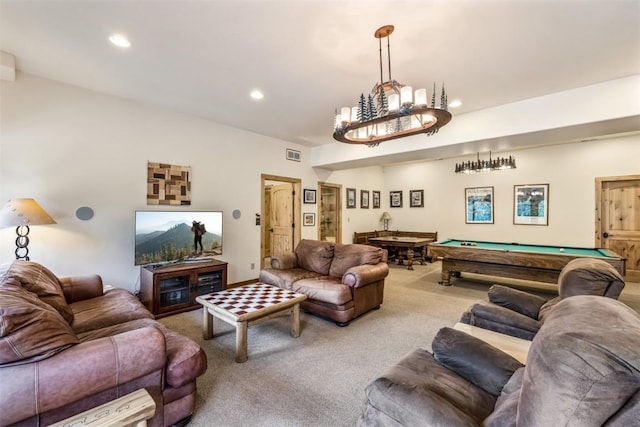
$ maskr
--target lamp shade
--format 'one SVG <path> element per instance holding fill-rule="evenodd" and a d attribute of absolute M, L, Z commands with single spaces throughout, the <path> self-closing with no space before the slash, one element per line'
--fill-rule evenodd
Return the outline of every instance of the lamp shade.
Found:
<path fill-rule="evenodd" d="M 384 212 L 381 217 L 380 220 L 382 221 L 386 220 L 390 220 L 391 218 L 390 214 L 388 212 Z"/>
<path fill-rule="evenodd" d="M 56 224 L 56 222 L 33 198 L 26 198 L 22 199 L 11 199 L 4 205 L 0 211 L 0 228 L 5 228 L 15 226 L 24 226 L 37 225 Z"/>

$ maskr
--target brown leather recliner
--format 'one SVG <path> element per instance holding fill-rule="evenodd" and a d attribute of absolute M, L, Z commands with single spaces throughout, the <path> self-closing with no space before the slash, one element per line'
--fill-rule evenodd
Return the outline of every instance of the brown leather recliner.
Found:
<path fill-rule="evenodd" d="M 625 285 L 624 279 L 616 269 L 605 261 L 595 258 L 579 258 L 571 261 L 563 268 L 558 279 L 558 296 L 550 300 L 519 290 L 500 285 L 493 285 L 488 292 L 489 301 L 475 304 L 461 316 L 460 322 L 529 340 L 533 339 L 545 320 L 549 310 L 562 300 L 571 296 L 580 295 L 594 295 L 618 299 Z"/>
<path fill-rule="evenodd" d="M 366 405 L 357 427 L 380 426 L 454 426 L 501 427 L 505 426 L 536 427 L 546 426 L 617 427 L 640 426 L 640 420 L 640 314 L 619 301 L 590 295 L 579 295 L 561 300 L 550 313 L 529 349 L 526 367 L 505 353 L 475 337 L 450 328 L 441 328 L 431 344 L 432 352 L 425 349 L 414 350 L 368 385 L 366 389 Z"/>

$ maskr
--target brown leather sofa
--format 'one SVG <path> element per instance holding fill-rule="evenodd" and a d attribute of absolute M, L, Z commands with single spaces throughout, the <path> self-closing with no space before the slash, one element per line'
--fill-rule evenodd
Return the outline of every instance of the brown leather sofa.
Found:
<path fill-rule="evenodd" d="M 338 244 L 324 241 L 302 240 L 293 252 L 271 257 L 271 268 L 264 269 L 260 272 L 259 281 L 307 295 L 308 299 L 301 303 L 301 307 L 305 310 L 333 320 L 340 326 L 346 326 L 353 319 L 372 309 L 378 309 L 383 302 L 384 280 L 389 273 L 386 251 L 372 246 L 357 244 Z"/>
<path fill-rule="evenodd" d="M 195 406 L 197 377 L 207 370 L 207 356 L 196 342 L 169 329 L 157 321 L 135 296 L 123 289 L 114 289 L 104 292 L 101 278 L 97 275 L 79 277 L 59 278 L 40 264 L 27 261 L 16 261 L 0 270 L 0 425 L 38 426 L 51 424 L 113 400 L 144 387 L 156 402 L 156 414 L 149 421 L 150 426 L 184 425 L 188 422 Z"/>

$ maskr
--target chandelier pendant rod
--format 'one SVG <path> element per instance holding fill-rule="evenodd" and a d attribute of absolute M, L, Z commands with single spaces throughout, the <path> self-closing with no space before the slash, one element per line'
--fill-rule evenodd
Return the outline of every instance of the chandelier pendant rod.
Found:
<path fill-rule="evenodd" d="M 386 36 L 387 40 L 387 45 L 388 65 L 388 71 L 389 81 L 392 81 L 391 73 L 391 69 L 390 50 L 390 36 L 391 32 L 388 32 L 390 33 Z"/>

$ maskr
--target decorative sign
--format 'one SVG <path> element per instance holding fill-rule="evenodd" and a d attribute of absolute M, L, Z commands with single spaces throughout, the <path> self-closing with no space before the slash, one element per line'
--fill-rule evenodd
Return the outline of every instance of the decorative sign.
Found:
<path fill-rule="evenodd" d="M 191 204 L 191 166 L 180 166 L 161 163 L 148 162 L 147 175 L 147 205 L 158 205 L 185 206 Z"/>
<path fill-rule="evenodd" d="M 474 188 L 465 188 L 465 219 L 467 224 L 490 224 L 494 223 L 494 204 L 493 187 L 478 187 Z"/>
<path fill-rule="evenodd" d="M 548 204 L 549 184 L 538 184 L 534 185 L 514 185 L 514 224 L 531 225 L 548 225 Z"/>

